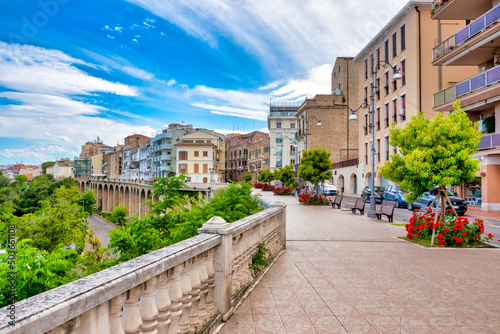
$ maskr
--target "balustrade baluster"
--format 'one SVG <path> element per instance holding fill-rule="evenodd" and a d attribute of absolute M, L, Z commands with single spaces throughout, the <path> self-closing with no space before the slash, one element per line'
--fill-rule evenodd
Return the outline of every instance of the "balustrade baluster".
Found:
<path fill-rule="evenodd" d="M 180 263 L 180 265 L 175 266 L 172 277 L 170 278 L 168 286 L 169 296 L 171 301 L 171 305 L 170 309 L 171 313 L 170 317 L 171 321 L 169 330 L 167 334 L 178 334 L 180 329 L 180 321 L 182 313 L 182 293 L 180 281 L 181 272 L 184 265 Z"/>
<path fill-rule="evenodd" d="M 142 294 L 140 301 L 140 312 L 143 323 L 143 325 L 141 329 L 141 333 L 147 333 L 154 334 L 158 333 L 157 328 L 157 322 L 156 318 L 158 315 L 158 310 L 156 304 L 155 297 L 156 293 L 155 289 L 157 284 L 157 278 L 153 277 L 145 283 L 145 288 Z"/>
<path fill-rule="evenodd" d="M 179 326 L 180 326 L 179 334 L 188 334 L 192 332 L 189 323 L 189 316 L 192 305 L 190 291 L 191 293 L 190 272 L 191 260 L 187 260 L 189 261 L 184 262 L 184 266 L 181 272 L 181 281 L 182 300 L 181 298 L 182 304 L 182 312 Z"/>
<path fill-rule="evenodd" d="M 214 261 L 214 254 L 215 250 L 211 249 L 208 253 L 207 261 L 208 287 L 208 291 L 206 301 L 207 309 L 210 319 L 217 313 L 217 309 L 213 302 L 213 297 L 215 286 L 215 279 L 214 274 L 215 276 Z"/>
<path fill-rule="evenodd" d="M 201 327 L 199 317 L 199 313 L 198 308 L 200 300 L 200 284 L 201 284 L 198 271 L 199 265 L 199 259 L 197 255 L 193 260 L 190 270 L 191 296 L 191 300 L 192 306 L 190 310 L 189 319 L 189 324 L 192 329 L 194 329 L 195 334 Z"/>
<path fill-rule="evenodd" d="M 199 318 L 201 323 L 201 328 L 209 321 L 209 316 L 207 310 L 206 300 L 208 292 L 208 283 L 207 262 L 207 258 L 208 254 L 206 252 L 200 256 L 199 272 L 200 284 L 200 301 L 198 307 L 199 314 Z"/>
<path fill-rule="evenodd" d="M 127 293 L 123 293 L 111 299 L 110 310 L 110 332 L 113 334 L 125 334 L 123 327 L 122 322 L 122 309 L 125 301 L 127 297 Z"/>
<path fill-rule="evenodd" d="M 168 333 L 171 321 L 170 317 L 172 312 L 170 311 L 171 305 L 171 301 L 169 295 L 168 287 L 169 283 L 169 276 L 172 276 L 174 270 L 170 270 L 165 272 L 158 276 L 158 281 L 155 299 L 158 310 L 158 314 L 157 319 L 158 323 L 157 328 L 159 334 L 166 334 Z"/>
<path fill-rule="evenodd" d="M 140 302 L 140 298 L 143 287 L 142 284 L 127 291 L 127 298 L 124 303 L 122 321 L 123 329 L 126 334 L 138 334 L 141 328 L 142 324 L 142 320 L 139 306 Z"/>

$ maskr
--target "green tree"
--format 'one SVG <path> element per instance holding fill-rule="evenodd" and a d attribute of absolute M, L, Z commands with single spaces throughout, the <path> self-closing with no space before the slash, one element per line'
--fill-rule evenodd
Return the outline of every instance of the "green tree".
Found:
<path fill-rule="evenodd" d="M 75 203 L 82 207 L 82 209 L 90 215 L 95 211 L 95 207 L 97 200 L 94 194 L 92 189 L 90 189 L 85 192 L 81 194 L 79 198 L 75 199 Z"/>
<path fill-rule="evenodd" d="M 380 168 L 379 172 L 381 176 L 399 184 L 403 188 L 409 191 L 406 200 L 413 202 L 426 191 L 435 186 L 442 188 L 449 185 L 454 186 L 459 186 L 466 180 L 473 180 L 476 173 L 479 169 L 477 160 L 472 159 L 470 155 L 477 152 L 481 134 L 476 125 L 472 124 L 467 115 L 460 107 L 459 100 L 454 105 L 455 111 L 446 117 L 439 113 L 432 119 L 426 119 L 423 113 L 414 116 L 405 128 L 400 129 L 393 125 L 390 131 L 390 145 L 399 147 L 400 154 L 391 155 L 391 161 L 386 162 L 384 166 Z"/>
<path fill-rule="evenodd" d="M 252 176 L 249 172 L 247 175 L 246 173 L 243 177 L 243 180 L 246 182 L 250 182 L 252 180 Z"/>
<path fill-rule="evenodd" d="M 42 173 L 45 174 L 46 174 L 46 170 L 47 168 L 55 165 L 56 161 L 50 161 L 42 163 L 41 168 L 42 166 Z"/>
<path fill-rule="evenodd" d="M 20 174 L 22 175 L 17 175 L 15 176 L 15 180 L 19 182 L 21 186 L 24 186 L 28 181 L 28 177 L 25 175 Z"/>
<path fill-rule="evenodd" d="M 275 179 L 281 181 L 284 186 L 288 187 L 292 187 L 293 185 L 296 181 L 293 175 L 293 170 L 294 170 L 292 165 L 288 165 L 283 168 L 278 169 L 274 172 L 275 176 Z"/>
<path fill-rule="evenodd" d="M 124 225 L 126 221 L 126 217 L 128 216 L 128 208 L 121 203 L 114 207 L 110 218 L 112 222 L 113 223 L 119 226 L 123 226 Z"/>
<path fill-rule="evenodd" d="M 321 148 L 312 148 L 303 152 L 303 156 L 300 162 L 298 173 L 298 177 L 313 184 L 317 191 L 318 184 L 332 177 L 332 173 L 331 168 L 333 167 L 333 163 L 331 162 L 330 157 L 331 153 L 325 149 Z"/>
<path fill-rule="evenodd" d="M 263 183 L 268 183 L 275 179 L 273 173 L 268 170 L 260 170 L 258 175 L 257 177 L 258 181 L 262 182 Z"/>

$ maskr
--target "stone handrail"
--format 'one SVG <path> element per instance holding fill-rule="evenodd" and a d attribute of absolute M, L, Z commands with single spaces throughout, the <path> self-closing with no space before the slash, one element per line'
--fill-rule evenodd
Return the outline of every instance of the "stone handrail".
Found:
<path fill-rule="evenodd" d="M 271 252 L 271 261 L 285 248 L 286 205 L 278 201 L 275 206 L 230 224 L 219 217 L 211 218 L 199 231 L 199 235 L 110 268 L 19 302 L 15 304 L 16 326 L 10 326 L 5 316 L 0 319 L 0 333 L 48 333 L 52 334 L 87 333 L 118 334 L 141 333 L 211 333 L 219 324 L 230 317 L 237 303 L 257 279 L 250 274 L 248 266 L 257 249 L 257 244 L 262 241 Z M 6 315 L 8 310 L 5 306 L 0 313 Z"/>

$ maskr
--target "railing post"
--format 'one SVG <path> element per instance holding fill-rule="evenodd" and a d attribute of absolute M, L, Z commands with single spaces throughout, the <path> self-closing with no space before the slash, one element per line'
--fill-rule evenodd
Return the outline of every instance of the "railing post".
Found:
<path fill-rule="evenodd" d="M 283 246 L 284 250 L 286 247 L 286 206 L 287 206 L 285 202 L 281 200 L 279 200 L 274 202 L 273 207 L 282 207 L 283 211 L 279 217 L 280 232 L 279 236 L 280 242 Z"/>
<path fill-rule="evenodd" d="M 214 256 L 214 270 L 215 288 L 213 297 L 213 301 L 219 313 L 222 313 L 222 320 L 225 321 L 229 318 L 233 311 L 231 304 L 232 295 L 231 291 L 232 283 L 232 262 L 233 258 L 232 249 L 232 234 L 235 228 L 220 217 L 213 217 L 198 230 L 199 233 L 217 234 L 222 236 L 221 244 L 216 248 Z"/>

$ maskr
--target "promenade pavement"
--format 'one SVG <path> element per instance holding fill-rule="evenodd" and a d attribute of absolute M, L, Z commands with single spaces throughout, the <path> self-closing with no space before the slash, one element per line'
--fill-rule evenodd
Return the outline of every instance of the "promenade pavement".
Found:
<path fill-rule="evenodd" d="M 392 225 L 385 220 L 380 221 L 329 207 L 308 207 L 299 205 L 297 198 L 288 197 L 274 198 L 270 200 L 282 199 L 287 203 L 287 241 L 286 250 L 280 257 L 220 331 L 221 334 L 316 333 L 500 333 L 500 249 L 428 249 L 396 239 L 405 235 L 404 227 Z M 262 196 L 273 197 L 271 193 L 264 192 Z"/>

